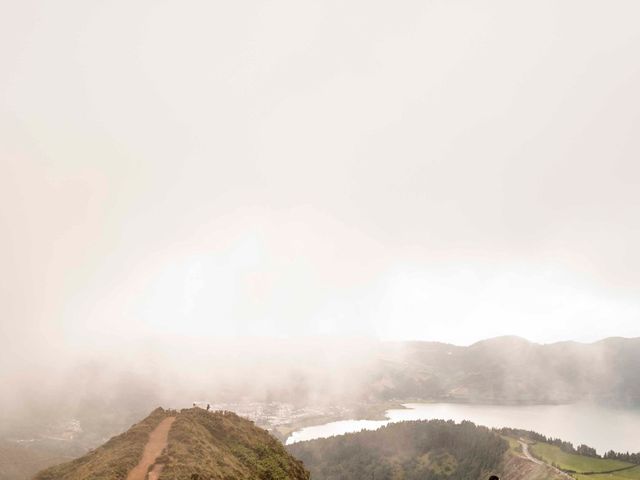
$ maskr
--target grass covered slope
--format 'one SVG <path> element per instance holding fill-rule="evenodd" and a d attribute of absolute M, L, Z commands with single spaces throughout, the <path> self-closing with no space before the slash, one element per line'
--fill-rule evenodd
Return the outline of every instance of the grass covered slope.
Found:
<path fill-rule="evenodd" d="M 594 480 L 606 479 L 611 480 L 625 480 L 629 479 L 640 480 L 640 466 L 620 460 L 592 457 L 566 452 L 557 446 L 543 442 L 538 442 L 530 447 L 531 452 L 534 456 L 567 472 L 571 472 L 573 477 L 580 480 L 585 480 L 589 479 Z"/>
<path fill-rule="evenodd" d="M 165 464 L 159 480 L 191 479 L 194 474 L 198 480 L 228 480 L 232 479 L 261 480 L 307 480 L 309 476 L 302 463 L 290 456 L 282 444 L 265 430 L 258 428 L 250 421 L 230 412 L 209 412 L 196 408 L 180 411 L 169 434 L 168 450 L 161 460 Z"/>
<path fill-rule="evenodd" d="M 112 438 L 103 445 L 76 460 L 46 469 L 35 476 L 33 480 L 108 480 L 125 479 L 129 471 L 138 463 L 148 439 L 149 433 L 165 418 L 170 415 L 170 411 L 158 408 L 142 421 L 134 425 L 126 432 Z"/>
<path fill-rule="evenodd" d="M 591 475 L 577 474 L 572 475 L 578 480 L 636 480 L 640 478 L 640 467 L 636 466 L 636 467 L 626 470 L 616 472 L 612 473 L 595 474 Z"/>
<path fill-rule="evenodd" d="M 365 431 L 289 445 L 288 450 L 310 469 L 313 480 L 393 480 L 401 478 L 405 480 L 440 480 L 444 479 L 459 480 L 480 479 L 500 471 L 508 445 L 507 441 L 492 431 L 469 422 L 455 423 L 451 421 L 432 420 L 395 423 L 374 431 Z"/>
<path fill-rule="evenodd" d="M 607 472 L 632 467 L 630 463 L 618 460 L 590 457 L 564 451 L 556 445 L 542 442 L 537 442 L 530 447 L 531 453 L 536 457 L 565 471 L 576 472 Z"/>
<path fill-rule="evenodd" d="M 111 439 L 102 446 L 73 461 L 45 470 L 36 476 L 34 480 L 125 480 L 130 472 L 140 461 L 151 434 L 166 417 L 175 417 L 166 437 L 167 443 L 161 454 L 150 461 L 149 471 L 157 465 L 161 480 L 309 480 L 309 474 L 301 463 L 290 455 L 281 443 L 266 431 L 257 427 L 253 423 L 230 412 L 209 412 L 196 408 L 183 410 L 179 412 L 157 408 L 145 419 L 124 433 Z"/>

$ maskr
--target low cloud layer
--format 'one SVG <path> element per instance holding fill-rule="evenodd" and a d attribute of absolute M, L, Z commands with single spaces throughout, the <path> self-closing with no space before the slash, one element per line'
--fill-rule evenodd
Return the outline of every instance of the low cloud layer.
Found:
<path fill-rule="evenodd" d="M 108 2 L 68 2 L 26 1 L 0 6 L 0 266 L 0 373 L 8 375 L 107 345 L 114 350 L 151 335 L 208 337 L 350 335 L 388 339 L 438 340 L 464 344 L 498 334 L 518 334 L 540 341 L 640 335 L 638 191 L 640 34 L 636 26 L 640 5 L 634 1 L 467 2 L 305 2 Z"/>

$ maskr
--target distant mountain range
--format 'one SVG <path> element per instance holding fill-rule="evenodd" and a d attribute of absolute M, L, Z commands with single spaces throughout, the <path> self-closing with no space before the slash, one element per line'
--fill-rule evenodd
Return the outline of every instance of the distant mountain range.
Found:
<path fill-rule="evenodd" d="M 423 401 L 499 404 L 542 404 L 592 401 L 608 405 L 640 407 L 640 339 L 610 338 L 588 344 L 565 342 L 541 345 L 516 337 L 497 337 L 464 347 L 435 342 L 385 342 L 325 339 L 263 341 L 245 348 L 242 355 L 234 357 L 227 353 L 236 349 L 234 344 L 226 350 L 203 343 L 197 348 L 167 349 L 185 361 L 167 363 L 161 359 L 151 371 L 162 372 L 162 381 L 142 371 L 129 373 L 125 368 L 130 364 L 95 363 L 89 368 L 74 370 L 65 382 L 51 381 L 58 389 L 51 391 L 38 387 L 37 394 L 15 391 L 17 401 L 1 410 L 0 425 L 0 479 L 26 479 L 38 468 L 78 456 L 125 429 L 157 404 L 184 405 L 199 399 L 215 401 L 288 403 L 307 407 L 313 418 L 290 418 L 298 427 L 340 418 L 371 418 L 393 403 Z M 327 419 L 325 405 L 343 412 Z M 175 426 L 182 426 L 182 419 L 191 415 L 180 413 Z M 191 361 L 188 352 L 193 351 L 200 361 Z"/>
<path fill-rule="evenodd" d="M 563 342 L 544 345 L 533 343 L 518 337 L 497 337 L 464 347 L 432 342 L 406 342 L 381 344 L 367 382 L 370 387 L 367 395 L 376 399 L 399 399 L 405 401 L 412 399 L 499 404 L 511 403 L 518 404 L 569 403 L 585 400 L 628 406 L 640 405 L 640 339 L 610 338 L 590 344 Z"/>

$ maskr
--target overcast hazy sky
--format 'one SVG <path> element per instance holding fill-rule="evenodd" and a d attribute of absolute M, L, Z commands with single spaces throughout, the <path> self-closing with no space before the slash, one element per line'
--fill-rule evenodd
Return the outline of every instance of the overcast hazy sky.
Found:
<path fill-rule="evenodd" d="M 640 4 L 637 0 L 425 1 L 38 1 L 24 0 L 0 4 L 0 351 L 13 352 L 45 344 L 62 346 L 159 334 L 212 335 L 269 335 L 350 334 L 392 339 L 427 339 L 466 344 L 491 335 L 516 334 L 538 341 L 640 335 Z"/>

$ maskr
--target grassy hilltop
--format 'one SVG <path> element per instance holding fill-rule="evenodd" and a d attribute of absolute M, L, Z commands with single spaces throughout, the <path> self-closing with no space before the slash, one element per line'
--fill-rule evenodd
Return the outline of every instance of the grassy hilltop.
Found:
<path fill-rule="evenodd" d="M 162 465 L 160 480 L 196 478 L 200 480 L 308 480 L 309 474 L 300 462 L 289 455 L 282 444 L 267 432 L 257 427 L 253 423 L 230 412 L 209 412 L 196 408 L 183 410 L 179 412 L 158 408 L 147 417 L 124 433 L 113 438 L 103 445 L 84 456 L 73 461 L 47 469 L 36 475 L 35 480 L 124 480 L 131 469 L 137 465 L 141 458 L 150 433 L 167 417 L 176 417 L 168 434 L 167 444 L 162 453 L 154 462 Z"/>
<path fill-rule="evenodd" d="M 189 475 L 198 474 L 201 480 L 227 479 L 278 480 L 308 480 L 309 474 L 300 462 L 289 455 L 280 441 L 272 436 L 266 431 L 257 427 L 250 421 L 230 412 L 207 412 L 201 409 L 196 408 L 182 411 L 178 416 L 169 434 L 169 442 L 166 454 L 166 463 L 160 480 L 190 478 Z"/>

